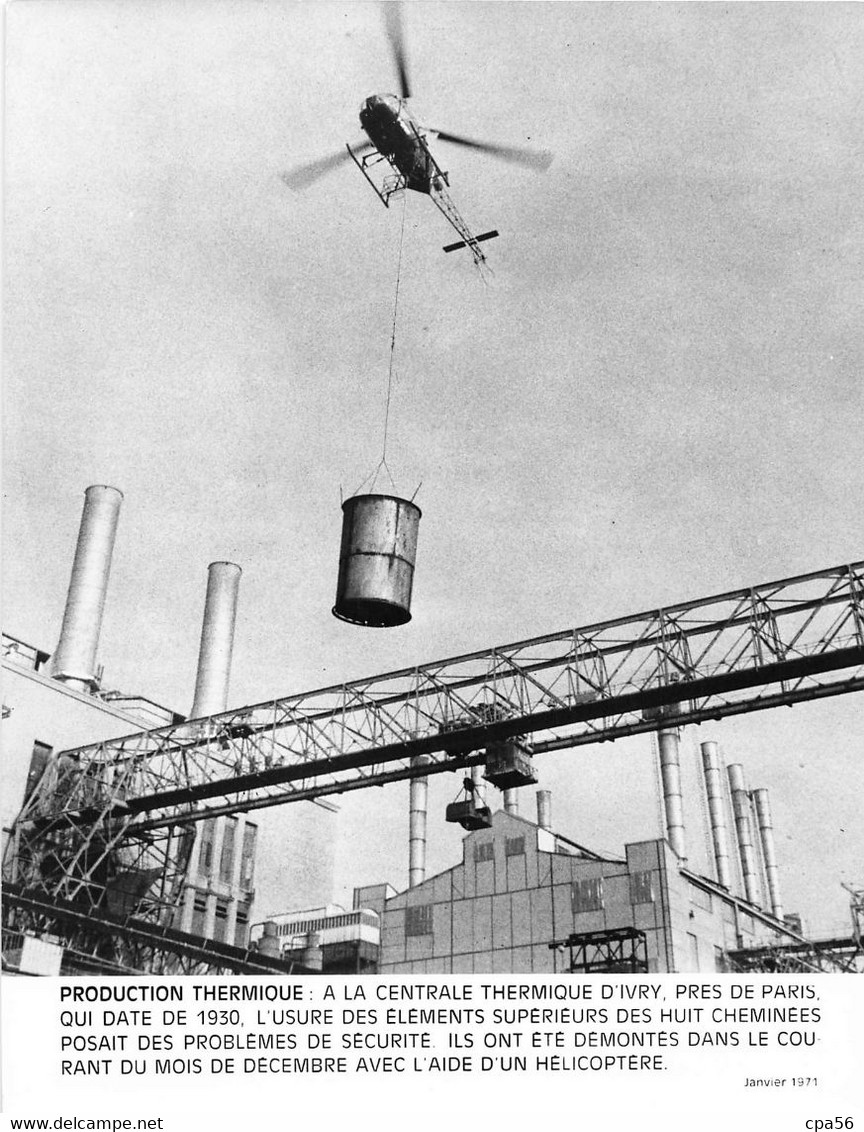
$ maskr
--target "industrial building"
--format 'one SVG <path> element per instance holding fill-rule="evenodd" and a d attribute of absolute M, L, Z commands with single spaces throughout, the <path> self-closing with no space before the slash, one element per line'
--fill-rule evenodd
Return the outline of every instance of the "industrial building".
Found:
<path fill-rule="evenodd" d="M 537 814 L 542 825 L 501 809 L 493 815 L 490 827 L 470 832 L 464 839 L 461 863 L 377 904 L 381 920 L 380 972 L 389 973 L 527 973 L 542 974 L 574 970 L 593 971 L 700 972 L 729 970 L 729 954 L 758 944 L 768 946 L 801 939 L 799 934 L 771 913 L 706 877 L 690 872 L 665 839 L 628 844 L 621 859 L 604 858 L 547 827 L 548 804 Z M 373 894 L 361 888 L 355 897 L 360 905 L 375 904 Z"/>
<path fill-rule="evenodd" d="M 432 973 L 606 971 L 714 971 L 732 969 L 857 970 L 862 956 L 860 925 L 849 937 L 813 943 L 783 909 L 768 792 L 748 789 L 739 763 L 724 768 L 715 742 L 701 743 L 702 781 L 713 849 L 711 876 L 688 868 L 679 750 L 680 730 L 685 724 L 858 688 L 862 680 L 843 671 L 862 662 L 861 563 L 766 586 L 755 618 L 753 589 L 685 605 L 695 627 L 674 635 L 679 610 L 662 611 L 625 619 L 238 710 L 226 707 L 240 568 L 228 562 L 210 564 L 191 718 L 139 696 L 109 690 L 95 659 L 122 494 L 99 484 L 87 490 L 63 622 L 55 654 L 4 635 L 4 947 L 6 965 L 33 971 L 190 973 L 194 970 Z M 625 844 L 621 856 L 599 854 L 552 828 L 550 794 L 539 790 L 536 823 L 518 815 L 519 800 L 536 781 L 533 758 L 541 751 L 639 733 L 656 735 L 666 837 Z M 357 887 L 351 911 L 329 904 L 337 808 L 329 798 L 346 790 L 409 781 L 409 887 L 399 893 L 387 883 Z M 428 776 L 463 768 L 464 798 L 448 806 L 447 818 L 466 829 L 461 862 L 432 877 L 425 874 Z M 481 777 L 503 795 L 504 809 L 493 814 L 482 801 Z"/>
<path fill-rule="evenodd" d="M 187 716 L 144 697 L 111 689 L 96 655 L 122 498 L 117 488 L 96 485 L 87 488 L 61 632 L 53 653 L 3 633 L 3 703 L 2 818 L 4 855 L 15 818 L 58 752 L 135 733 L 185 724 Z M 335 804 L 326 800 L 297 807 L 294 822 L 256 821 L 241 812 L 198 824 L 171 924 L 179 932 L 243 949 L 248 948 L 251 908 L 256 895 L 261 908 L 280 906 L 286 881 L 298 898 L 313 900 L 331 881 Z M 232 563 L 216 562 L 209 566 L 192 716 L 209 715 L 226 708 L 240 569 Z M 108 888 L 107 911 L 121 915 L 129 911 L 128 877 L 120 874 Z M 268 861 L 283 863 L 256 871 L 257 845 L 261 834 Z"/>

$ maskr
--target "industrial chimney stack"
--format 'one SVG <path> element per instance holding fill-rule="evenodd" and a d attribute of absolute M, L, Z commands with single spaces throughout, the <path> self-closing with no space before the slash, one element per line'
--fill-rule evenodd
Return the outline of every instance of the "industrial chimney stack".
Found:
<path fill-rule="evenodd" d="M 409 887 L 413 887 L 425 881 L 426 863 L 426 839 L 428 792 L 428 776 L 411 778 L 409 785 Z M 411 758 L 412 767 L 428 764 L 428 756 L 421 755 Z"/>
<path fill-rule="evenodd" d="M 669 844 L 673 851 L 682 861 L 686 861 L 686 855 L 679 750 L 679 739 L 680 733 L 678 728 L 662 728 L 658 733 L 659 759 L 664 803 L 667 838 Z"/>
<path fill-rule="evenodd" d="M 727 768 L 735 822 L 744 888 L 746 899 L 752 903 L 758 903 L 757 872 L 752 827 L 749 796 L 745 786 L 743 770 L 741 764 L 730 764 Z"/>
<path fill-rule="evenodd" d="M 706 741 L 701 744 L 701 749 L 717 879 L 718 883 L 727 889 L 731 889 L 732 874 L 730 864 L 730 855 L 721 765 L 716 742 Z"/>
<path fill-rule="evenodd" d="M 200 644 L 194 700 L 191 712 L 191 719 L 217 714 L 227 709 L 228 693 L 241 568 L 232 562 L 214 562 L 208 566 L 208 580 Z"/>
<path fill-rule="evenodd" d="M 97 684 L 96 657 L 115 537 L 123 495 L 117 488 L 104 485 L 92 485 L 85 490 L 85 500 L 59 641 L 53 658 L 52 671 L 53 677 L 80 691 L 93 690 Z"/>
<path fill-rule="evenodd" d="M 536 793 L 537 809 L 537 823 L 540 828 L 547 830 L 551 830 L 552 825 L 551 814 L 551 791 L 547 790 L 538 790 Z"/>
<path fill-rule="evenodd" d="M 783 920 L 784 916 L 779 884 L 779 874 L 776 857 L 772 820 L 767 789 L 761 788 L 752 792 L 755 807 L 769 898 L 773 915 L 779 920 Z"/>

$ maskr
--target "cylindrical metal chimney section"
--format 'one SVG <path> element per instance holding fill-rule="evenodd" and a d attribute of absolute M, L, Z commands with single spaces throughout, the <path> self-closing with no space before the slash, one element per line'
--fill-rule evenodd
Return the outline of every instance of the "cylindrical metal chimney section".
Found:
<path fill-rule="evenodd" d="M 242 571 L 238 565 L 228 562 L 214 562 L 208 566 L 208 579 L 199 653 L 194 700 L 191 712 L 191 719 L 217 714 L 227 709 L 227 704 L 236 615 L 239 582 Z"/>
<path fill-rule="evenodd" d="M 682 860 L 686 860 L 679 750 L 679 730 L 675 728 L 663 728 L 658 733 L 661 779 L 664 799 L 667 839 L 674 853 Z"/>
<path fill-rule="evenodd" d="M 537 809 L 537 824 L 541 829 L 551 830 L 551 791 L 547 790 L 538 790 L 536 793 Z"/>
<path fill-rule="evenodd" d="M 331 612 L 340 619 L 364 626 L 389 627 L 405 624 L 411 619 L 410 608 L 419 524 L 422 511 L 412 502 L 393 496 L 370 494 L 353 496 L 343 503 L 343 524 L 336 601 Z"/>
<path fill-rule="evenodd" d="M 517 788 L 508 788 L 503 791 L 503 804 L 504 812 L 516 816 L 519 814 L 519 802 Z"/>
<path fill-rule="evenodd" d="M 753 795 L 765 869 L 768 894 L 773 915 L 781 921 L 784 916 L 779 885 L 779 872 L 777 863 L 773 827 L 767 789 L 761 788 L 754 791 Z"/>
<path fill-rule="evenodd" d="M 96 685 L 96 655 L 103 614 L 112 554 L 123 495 L 117 488 L 104 485 L 92 485 L 85 490 L 85 500 L 59 641 L 53 660 L 52 676 L 84 692 Z"/>
<path fill-rule="evenodd" d="M 410 779 L 409 788 L 409 887 L 413 887 L 425 881 L 426 863 L 426 841 L 428 782 L 427 776 Z M 428 762 L 428 756 L 415 756 L 411 761 L 413 766 L 422 766 Z"/>
<path fill-rule="evenodd" d="M 717 879 L 719 884 L 731 890 L 732 875 L 721 765 L 716 742 L 711 741 L 701 743 L 701 749 Z"/>
<path fill-rule="evenodd" d="M 758 903 L 757 873 L 749 801 L 744 781 L 743 769 L 740 764 L 731 764 L 727 768 L 732 801 L 733 814 L 735 821 L 745 896 L 752 903 Z"/>

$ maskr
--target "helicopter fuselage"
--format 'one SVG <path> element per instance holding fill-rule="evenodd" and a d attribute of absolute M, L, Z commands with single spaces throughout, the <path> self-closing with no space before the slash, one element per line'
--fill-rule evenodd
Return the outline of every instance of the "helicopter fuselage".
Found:
<path fill-rule="evenodd" d="M 373 95 L 367 98 L 360 111 L 360 123 L 375 149 L 393 165 L 404 178 L 406 187 L 419 192 L 428 194 L 440 187 L 439 177 L 446 181 L 446 175 L 441 172 L 430 153 L 424 135 L 405 105 L 403 100 L 394 95 Z"/>

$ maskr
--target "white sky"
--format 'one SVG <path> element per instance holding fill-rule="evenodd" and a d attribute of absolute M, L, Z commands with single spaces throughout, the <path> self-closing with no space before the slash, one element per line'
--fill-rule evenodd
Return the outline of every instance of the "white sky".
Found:
<path fill-rule="evenodd" d="M 557 160 L 542 177 L 442 143 L 434 148 L 469 224 L 502 232 L 487 248 L 494 276 L 485 287 L 465 257 L 440 253 L 451 233 L 428 200 L 409 196 L 388 457 L 399 488 L 423 507 L 412 623 L 394 631 L 361 630 L 332 619 L 341 520 L 339 486 L 350 494 L 379 461 L 401 206 L 386 212 L 350 163 L 301 194 L 289 193 L 278 174 L 356 139 L 361 101 L 396 85 L 378 4 L 29 1 L 6 9 L 5 629 L 49 650 L 56 644 L 84 487 L 102 481 L 126 493 L 99 656 L 111 684 L 189 710 L 208 562 L 227 557 L 244 566 L 231 701 L 239 705 L 862 558 L 862 117 L 864 10 L 855 4 L 410 3 L 404 15 L 417 117 L 432 126 L 490 140 L 553 149 Z M 772 796 L 786 907 L 832 927 L 846 916 L 840 879 L 863 882 L 859 817 L 863 704 L 848 697 L 687 731 L 685 746 L 693 766 L 698 739 L 714 738 Z M 560 832 L 610 852 L 660 831 L 650 739 L 547 755 L 539 764 Z M 356 883 L 407 881 L 407 784 L 345 797 L 337 859 L 337 898 Z M 455 864 L 459 834 L 441 820 L 459 781 L 440 775 L 430 786 L 430 872 Z M 691 792 L 693 864 L 707 868 L 695 780 Z"/>

